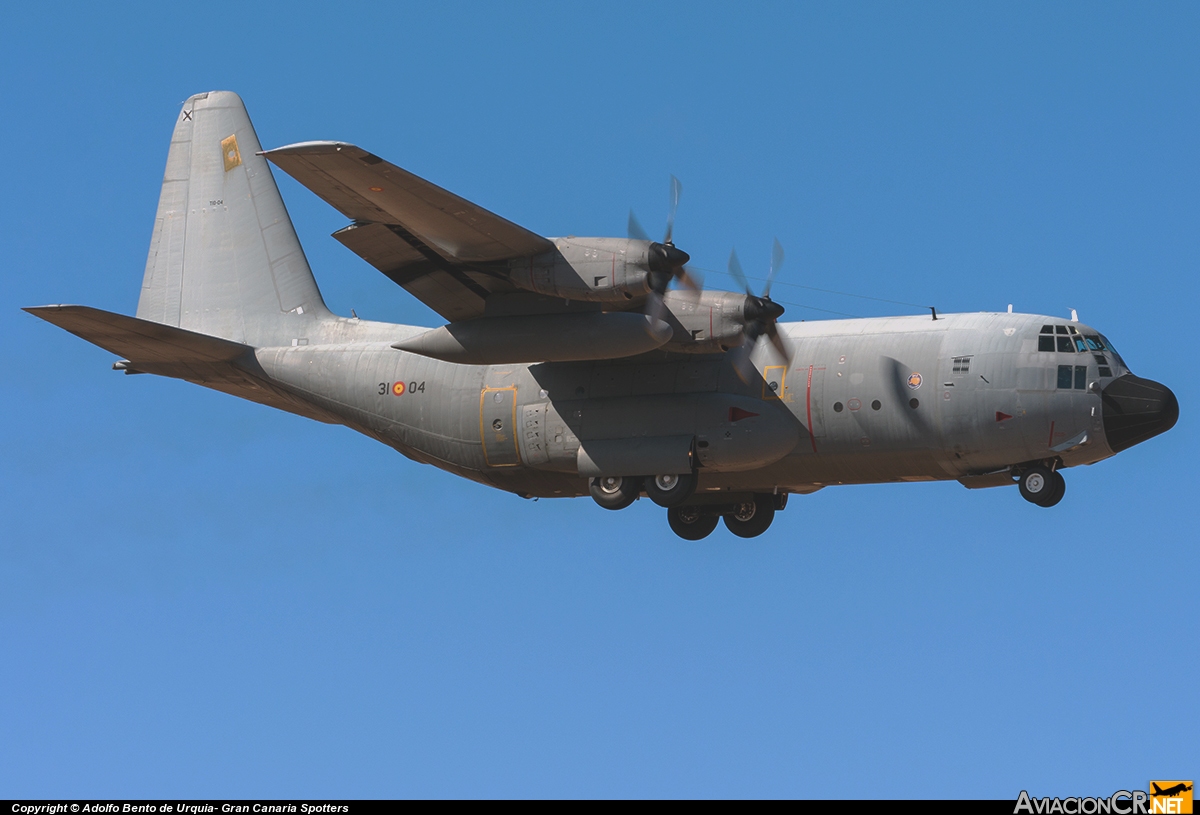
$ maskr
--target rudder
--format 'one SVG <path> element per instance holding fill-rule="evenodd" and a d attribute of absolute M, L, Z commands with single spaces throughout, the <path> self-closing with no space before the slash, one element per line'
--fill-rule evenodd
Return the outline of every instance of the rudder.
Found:
<path fill-rule="evenodd" d="M 172 138 L 136 317 L 256 346 L 286 345 L 306 336 L 314 322 L 331 316 L 326 308 L 267 163 L 243 103 L 236 93 L 221 91 L 195 95 L 183 104 Z"/>

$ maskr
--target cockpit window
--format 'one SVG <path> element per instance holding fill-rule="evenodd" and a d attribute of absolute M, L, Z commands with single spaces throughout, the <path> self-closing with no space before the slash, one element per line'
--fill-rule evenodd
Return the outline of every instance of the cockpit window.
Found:
<path fill-rule="evenodd" d="M 1100 376 L 1111 377 L 1113 373 L 1104 352 L 1111 354 L 1117 366 L 1128 369 L 1122 358 L 1106 337 L 1098 334 L 1084 334 L 1078 331 L 1075 326 L 1063 325 L 1042 325 L 1038 340 L 1038 352 L 1078 353 L 1092 353 L 1097 363 Z M 1072 370 L 1072 383 L 1075 379 L 1075 374 Z M 1069 387 L 1060 383 L 1059 387 Z"/>
<path fill-rule="evenodd" d="M 1038 342 L 1038 350 L 1048 352 L 1075 353 L 1085 352 L 1089 347 L 1086 341 L 1077 331 L 1074 326 L 1058 325 L 1044 325 L 1041 329 Z"/>
<path fill-rule="evenodd" d="M 1112 355 L 1119 366 L 1128 370 L 1128 366 L 1124 362 L 1121 356 L 1109 340 L 1101 334 L 1098 338 L 1100 341 Z"/>

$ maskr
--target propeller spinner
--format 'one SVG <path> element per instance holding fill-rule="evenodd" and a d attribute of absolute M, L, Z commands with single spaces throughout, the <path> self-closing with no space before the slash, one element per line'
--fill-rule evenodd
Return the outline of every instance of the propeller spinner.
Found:
<path fill-rule="evenodd" d="M 690 260 L 689 254 L 677 248 L 672 240 L 675 218 L 682 189 L 681 182 L 672 174 L 670 180 L 670 196 L 667 223 L 664 237 L 661 242 L 651 241 L 631 209 L 629 216 L 628 235 L 631 239 L 649 241 L 648 258 L 650 296 L 646 313 L 660 319 L 665 309 L 662 298 L 672 280 L 676 280 L 684 287 L 698 294 L 702 288 L 702 281 L 696 274 L 689 271 L 685 266 Z"/>
<path fill-rule="evenodd" d="M 755 372 L 750 357 L 759 338 L 765 335 L 785 361 L 790 360 L 791 352 L 787 342 L 777 328 L 777 322 L 784 312 L 784 307 L 770 298 L 770 290 L 774 279 L 784 261 L 784 250 L 776 238 L 773 246 L 770 270 L 761 295 L 755 296 L 737 258 L 736 250 L 730 252 L 729 272 L 746 292 L 743 316 L 745 327 L 745 340 L 740 347 L 732 351 L 732 362 L 736 371 L 743 382 L 749 382 Z"/>

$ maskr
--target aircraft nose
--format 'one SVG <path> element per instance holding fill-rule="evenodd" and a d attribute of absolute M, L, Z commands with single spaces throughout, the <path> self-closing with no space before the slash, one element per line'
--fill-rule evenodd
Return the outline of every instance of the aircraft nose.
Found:
<path fill-rule="evenodd" d="M 1178 419 L 1179 411 L 1178 401 L 1172 391 L 1162 384 L 1130 374 L 1126 374 L 1109 383 L 1101 393 L 1103 408 L 1103 423 L 1109 446 L 1114 452 L 1119 452 L 1172 428 Z"/>

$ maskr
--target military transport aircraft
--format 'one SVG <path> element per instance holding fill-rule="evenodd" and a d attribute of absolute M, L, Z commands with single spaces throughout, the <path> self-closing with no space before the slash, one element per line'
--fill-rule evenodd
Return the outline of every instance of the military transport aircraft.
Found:
<path fill-rule="evenodd" d="M 1132 375 L 1108 338 L 1077 321 L 1006 312 L 779 323 L 783 308 L 768 295 L 701 290 L 671 238 L 677 183 L 664 240 L 650 241 L 631 217 L 629 238 L 544 238 L 347 143 L 307 142 L 263 151 L 238 95 L 212 91 L 187 99 L 174 127 L 136 318 L 69 304 L 28 308 L 30 312 L 121 357 L 114 369 L 179 378 L 323 422 L 346 425 L 422 462 L 524 497 L 590 496 L 603 508 L 621 510 L 643 495 L 666 509 L 671 528 L 684 539 L 703 539 L 721 520 L 741 538 L 762 534 L 790 495 L 842 484 L 956 479 L 970 488 L 1017 484 L 1025 500 L 1049 508 L 1064 495 L 1063 468 L 1097 462 L 1174 426 L 1178 401 L 1166 386 Z M 325 306 L 267 163 L 286 171 L 352 221 L 333 236 L 449 321 L 434 330 L 334 316 Z M 734 255 L 729 270 L 745 281 Z M 783 259 L 777 245 L 771 277 Z"/>
<path fill-rule="evenodd" d="M 1151 794 L 1152 797 L 1171 797 L 1176 796 L 1183 792 L 1192 790 L 1193 786 L 1185 782 L 1181 782 L 1165 789 L 1160 788 L 1156 783 L 1152 782 L 1153 791 Z"/>

